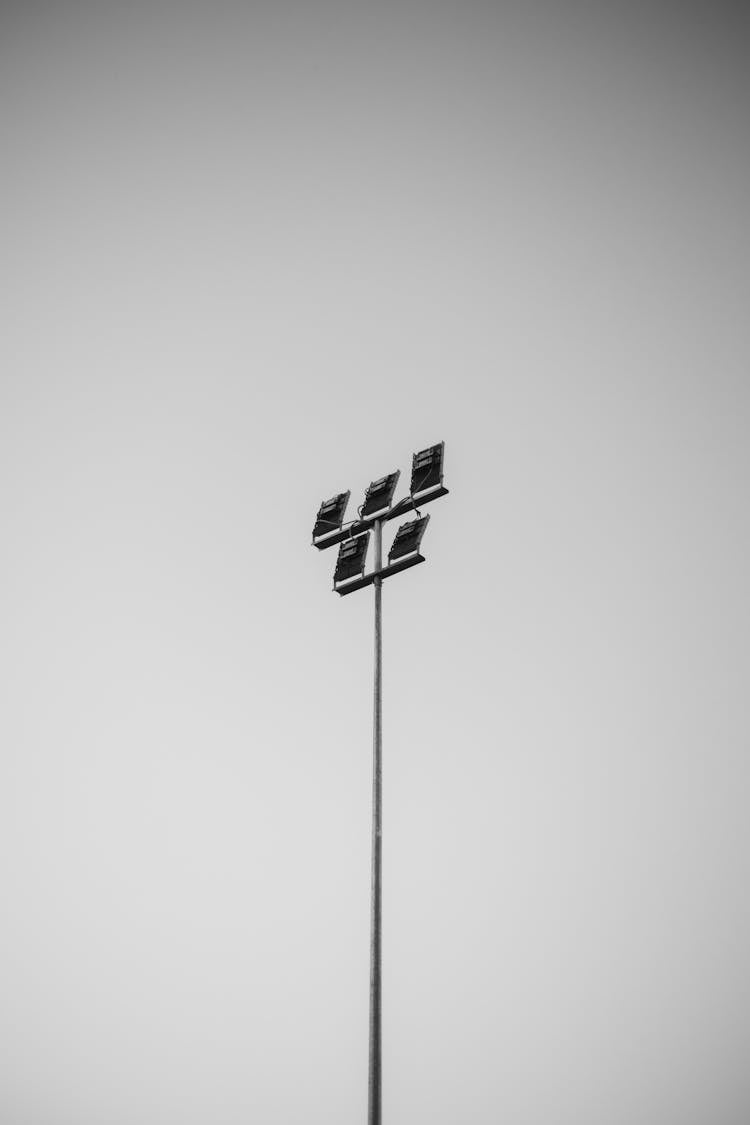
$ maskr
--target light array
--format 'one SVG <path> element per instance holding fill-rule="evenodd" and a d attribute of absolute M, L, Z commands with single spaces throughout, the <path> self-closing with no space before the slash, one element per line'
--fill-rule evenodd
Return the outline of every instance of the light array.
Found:
<path fill-rule="evenodd" d="M 357 579 L 362 579 L 369 543 L 370 532 L 368 531 L 364 534 L 348 540 L 341 544 L 334 574 L 334 585 L 336 589 Z"/>
<path fill-rule="evenodd" d="M 313 531 L 313 542 L 321 541 L 341 530 L 350 495 L 350 491 L 338 494 L 329 500 L 322 503 L 317 516 Z"/>
<path fill-rule="evenodd" d="M 398 470 L 376 480 L 368 486 L 358 519 L 345 524 L 344 517 L 350 496 L 350 491 L 340 493 L 321 504 L 313 530 L 313 545 L 320 550 L 338 544 L 339 550 L 334 576 L 334 590 L 340 594 L 350 593 L 426 560 L 420 553 L 420 546 L 429 518 L 417 512 L 417 518 L 403 524 L 398 528 L 388 555 L 388 565 L 365 575 L 365 566 L 371 529 L 377 524 L 390 520 L 448 493 L 443 484 L 444 442 L 413 454 L 410 493 L 394 505 L 393 498 L 400 475 Z"/>
<path fill-rule="evenodd" d="M 412 497 L 417 497 L 421 498 L 426 494 L 441 488 L 443 480 L 443 470 L 444 442 L 438 444 L 413 455 L 410 493 Z"/>
<path fill-rule="evenodd" d="M 362 520 L 380 518 L 388 512 L 391 506 L 393 496 L 401 472 L 397 471 L 372 482 L 366 491 L 365 501 L 361 510 L 361 516 Z"/>
<path fill-rule="evenodd" d="M 397 560 L 418 554 L 421 541 L 430 517 L 426 515 L 404 524 L 399 527 L 388 555 L 389 564 Z"/>

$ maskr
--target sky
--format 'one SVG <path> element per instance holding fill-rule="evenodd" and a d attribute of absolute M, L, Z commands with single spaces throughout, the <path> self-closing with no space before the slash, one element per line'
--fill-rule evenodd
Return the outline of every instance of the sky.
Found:
<path fill-rule="evenodd" d="M 373 590 L 340 599 L 331 591 L 334 556 L 309 545 L 319 502 L 348 488 L 355 507 L 371 479 L 409 466 L 413 451 L 444 440 L 446 498 L 431 506 L 421 565 L 384 585 L 384 811 L 383 1094 L 386 1125 L 706 1125 L 744 1125 L 750 1118 L 749 640 L 750 178 L 748 24 L 739 3 L 537 3 L 87 3 L 5 2 L 0 13 L 0 134 L 4 151 L 0 347 L 1 674 L 0 743 L 0 1118 L 4 1125 L 345 1125 L 366 1120 Z"/>

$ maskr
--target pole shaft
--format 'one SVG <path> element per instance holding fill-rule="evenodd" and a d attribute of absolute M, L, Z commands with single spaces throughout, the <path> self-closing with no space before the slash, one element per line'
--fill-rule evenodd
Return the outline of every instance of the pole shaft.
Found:
<path fill-rule="evenodd" d="M 368 1125 L 381 1125 L 381 1040 L 381 979 L 382 877 L 382 579 L 376 578 L 374 582 L 375 609 L 374 624 L 374 698 L 373 745 L 372 849 L 372 879 L 370 969 L 369 1049 L 368 1107 Z M 375 549 L 375 571 L 382 569 L 382 520 L 377 520 L 374 527 Z"/>

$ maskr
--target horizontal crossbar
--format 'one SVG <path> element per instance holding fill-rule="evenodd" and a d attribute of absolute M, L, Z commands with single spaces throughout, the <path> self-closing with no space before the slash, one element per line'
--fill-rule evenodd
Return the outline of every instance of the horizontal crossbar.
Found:
<path fill-rule="evenodd" d="M 376 521 L 372 519 L 354 521 L 336 532 L 327 534 L 317 539 L 313 538 L 313 546 L 320 550 L 339 544 L 348 538 L 360 535 L 372 528 Z M 447 495 L 449 490 L 441 486 L 440 488 L 414 500 L 411 496 L 407 496 L 378 518 L 387 521 L 401 516 L 412 510 L 417 510 L 436 499 Z"/>
<path fill-rule="evenodd" d="M 364 588 L 374 583 L 377 577 L 384 579 L 425 561 L 424 557 L 418 554 L 404 559 L 378 571 L 374 571 L 341 587 L 334 587 L 334 591 L 342 596 Z"/>

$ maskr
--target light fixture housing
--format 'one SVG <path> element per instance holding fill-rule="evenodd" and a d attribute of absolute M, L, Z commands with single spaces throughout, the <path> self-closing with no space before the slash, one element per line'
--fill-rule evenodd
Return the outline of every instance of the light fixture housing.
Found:
<path fill-rule="evenodd" d="M 414 498 L 419 498 L 442 489 L 443 482 L 444 441 L 413 454 L 410 494 Z"/>
<path fill-rule="evenodd" d="M 369 529 L 366 533 L 346 540 L 340 545 L 334 576 L 334 591 L 362 578 L 364 571 L 366 558 L 369 545 L 370 533 Z"/>
<path fill-rule="evenodd" d="M 374 519 L 385 515 L 390 509 L 393 497 L 400 475 L 400 470 L 372 482 L 366 492 L 365 500 L 360 513 L 362 520 Z"/>
<path fill-rule="evenodd" d="M 389 566 L 397 562 L 404 561 L 408 558 L 419 554 L 420 544 L 430 518 L 429 514 L 405 523 L 399 527 L 388 554 L 388 560 Z"/>
<path fill-rule="evenodd" d="M 322 502 L 318 512 L 313 530 L 313 544 L 317 545 L 325 542 L 328 538 L 336 535 L 341 530 L 350 496 L 350 490 L 338 494 L 329 500 Z"/>

